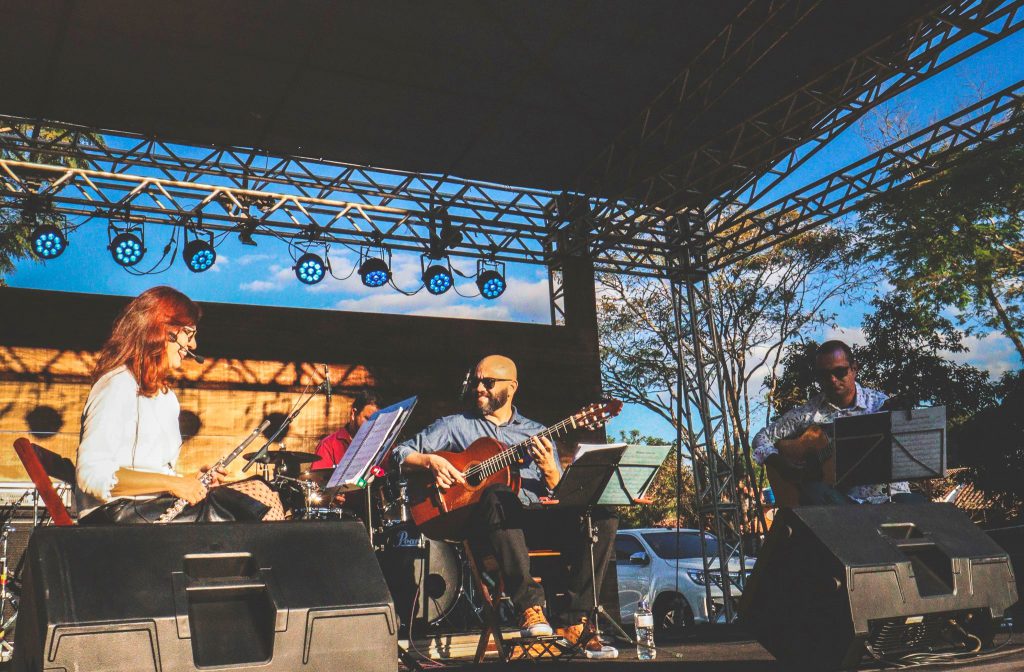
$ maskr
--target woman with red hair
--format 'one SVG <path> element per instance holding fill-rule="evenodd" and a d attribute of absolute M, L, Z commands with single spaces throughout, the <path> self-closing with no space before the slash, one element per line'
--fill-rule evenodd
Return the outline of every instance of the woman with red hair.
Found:
<path fill-rule="evenodd" d="M 127 305 L 115 321 L 111 335 L 103 347 L 93 372 L 94 383 L 84 409 L 76 470 L 78 508 L 80 523 L 153 522 L 174 499 L 183 498 L 191 505 L 180 520 L 261 518 L 268 507 L 239 492 L 226 492 L 209 502 L 207 488 L 194 476 L 180 476 L 174 470 L 182 443 L 178 421 L 180 403 L 168 384 L 173 373 L 180 370 L 190 351 L 196 348 L 197 324 L 201 316 L 201 307 L 180 292 L 164 285 L 146 290 Z"/>

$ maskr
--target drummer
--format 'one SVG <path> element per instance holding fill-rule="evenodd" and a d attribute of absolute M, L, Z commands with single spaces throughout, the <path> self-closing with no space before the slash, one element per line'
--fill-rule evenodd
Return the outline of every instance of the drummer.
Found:
<path fill-rule="evenodd" d="M 314 470 L 335 468 L 340 461 L 351 443 L 354 436 L 363 423 L 379 409 L 379 397 L 372 391 L 360 391 L 355 397 L 351 407 L 347 423 L 335 432 L 329 435 L 320 441 L 315 452 L 319 459 L 311 465 L 310 469 Z"/>

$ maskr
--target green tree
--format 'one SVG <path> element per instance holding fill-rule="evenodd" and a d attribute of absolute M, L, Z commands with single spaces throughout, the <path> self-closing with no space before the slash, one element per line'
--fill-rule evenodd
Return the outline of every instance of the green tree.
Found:
<path fill-rule="evenodd" d="M 1008 518 L 1019 517 L 1024 509 L 1024 369 L 1004 374 L 996 390 L 1002 401 L 981 411 L 953 431 L 953 437 L 960 447 L 960 462 L 968 468 L 960 477 L 962 481 L 971 483 L 993 500 Z"/>
<path fill-rule="evenodd" d="M 1010 339 L 1024 360 L 1024 241 L 1024 131 L 1019 128 L 1019 117 L 1005 121 L 1018 126 L 992 146 L 963 151 L 953 165 L 907 189 L 891 189 L 865 207 L 861 221 L 862 237 L 858 246 L 859 259 L 882 262 L 882 269 L 898 289 L 912 297 L 914 307 L 922 313 L 939 313 L 948 306 L 957 309 L 961 323 L 968 331 L 999 330 Z"/>
<path fill-rule="evenodd" d="M 766 421 L 757 380 L 779 363 L 785 344 L 806 330 L 833 324 L 836 316 L 827 306 L 856 299 L 869 280 L 863 267 L 849 264 L 850 237 L 828 226 L 795 237 L 710 276 L 716 323 L 722 344 L 704 343 L 705 352 L 714 353 L 721 350 L 729 383 L 725 406 L 737 431 L 733 439 L 749 454 L 751 433 Z M 676 392 L 677 369 L 684 366 L 693 380 L 691 337 L 688 331 L 677 335 L 673 319 L 671 287 L 666 281 L 600 273 L 598 277 L 598 316 L 604 391 L 624 401 L 646 407 L 675 427 L 681 414 L 690 411 L 685 399 L 681 407 Z"/>

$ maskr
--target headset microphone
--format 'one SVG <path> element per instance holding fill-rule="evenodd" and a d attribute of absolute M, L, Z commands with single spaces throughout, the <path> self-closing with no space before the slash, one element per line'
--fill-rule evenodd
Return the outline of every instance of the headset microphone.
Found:
<path fill-rule="evenodd" d="M 179 347 L 185 351 L 187 358 L 191 358 L 199 364 L 203 364 L 205 361 L 205 357 L 196 353 L 187 347 L 180 344 L 177 340 L 177 334 L 170 334 L 168 337 L 168 341 L 177 343 Z"/>

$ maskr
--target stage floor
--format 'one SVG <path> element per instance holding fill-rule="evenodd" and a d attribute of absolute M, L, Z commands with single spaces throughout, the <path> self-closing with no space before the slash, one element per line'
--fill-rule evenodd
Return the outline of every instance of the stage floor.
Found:
<path fill-rule="evenodd" d="M 553 671 L 563 668 L 577 668 L 581 665 L 592 665 L 608 672 L 626 669 L 667 669 L 694 672 L 783 672 L 788 669 L 777 663 L 771 655 L 755 641 L 742 638 L 742 633 L 735 633 L 734 639 L 714 641 L 688 641 L 660 646 L 656 661 L 638 661 L 632 648 L 620 647 L 620 657 L 614 660 L 592 661 L 580 658 L 569 661 L 519 661 L 510 663 L 500 669 L 510 670 Z M 911 668 L 917 670 L 969 670 L 981 672 L 1019 672 L 1024 669 L 1024 632 L 1016 632 L 1007 641 L 1007 635 L 997 635 L 996 642 L 998 648 L 975 659 L 957 661 L 951 664 L 922 666 Z M 424 665 L 424 669 L 441 669 L 432 666 L 438 664 L 454 668 L 473 668 L 472 664 L 464 659 L 449 659 L 442 661 L 432 661 Z M 491 658 L 480 667 L 489 666 L 499 667 L 495 659 Z M 882 668 L 867 666 L 859 669 L 869 670 Z"/>

